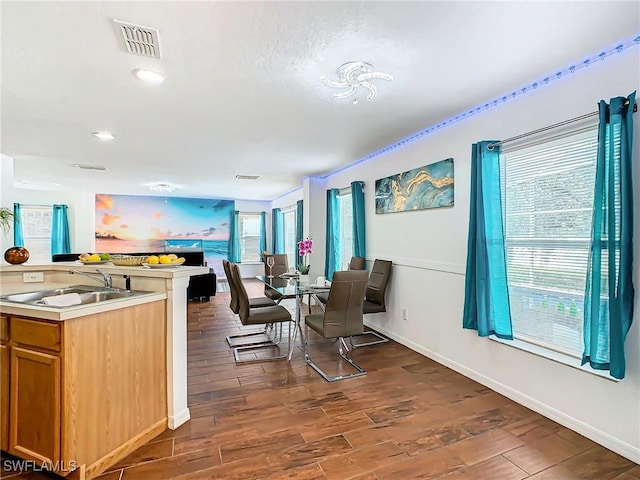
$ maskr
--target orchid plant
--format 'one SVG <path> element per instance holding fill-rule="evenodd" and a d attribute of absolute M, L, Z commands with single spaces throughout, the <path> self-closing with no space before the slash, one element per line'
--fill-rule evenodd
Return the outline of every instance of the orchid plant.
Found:
<path fill-rule="evenodd" d="M 314 241 L 308 237 L 304 240 L 298 242 L 299 256 L 303 258 L 298 268 L 301 274 L 308 275 L 310 270 L 309 258 L 308 257 L 312 252 Z"/>

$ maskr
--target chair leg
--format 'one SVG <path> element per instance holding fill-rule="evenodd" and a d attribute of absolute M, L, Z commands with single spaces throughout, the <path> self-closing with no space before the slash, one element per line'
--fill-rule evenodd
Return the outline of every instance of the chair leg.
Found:
<path fill-rule="evenodd" d="M 248 332 L 234 335 L 230 335 L 226 336 L 226 340 L 230 347 L 238 347 L 256 345 L 262 345 L 267 344 L 272 345 L 276 345 L 280 343 L 281 337 L 276 339 L 269 338 L 268 331 L 274 328 L 272 324 L 267 324 L 263 330 L 258 332 Z M 236 345 L 235 340 L 246 338 L 250 338 L 254 336 L 258 336 L 267 337 L 266 339 L 258 340 L 260 339 L 250 340 Z"/>
<path fill-rule="evenodd" d="M 241 346 L 233 348 L 235 363 L 240 364 L 255 363 L 259 362 L 279 360 L 288 358 L 290 352 L 292 348 L 291 341 L 291 326 L 289 326 L 288 337 L 288 348 L 286 352 L 282 354 L 263 358 L 247 359 L 241 359 L 240 356 L 243 353 L 269 348 L 277 347 L 279 343 L 271 343 L 256 345 Z M 276 329 L 279 325 L 280 330 L 279 335 L 280 340 L 282 336 L 283 322 L 278 322 Z"/>
<path fill-rule="evenodd" d="M 305 331 L 304 354 L 306 363 L 310 366 L 321 376 L 328 382 L 332 382 L 349 378 L 354 378 L 368 374 L 364 369 L 357 364 L 345 354 L 345 350 L 348 351 L 348 347 L 347 347 L 343 337 L 339 337 L 339 356 L 346 361 L 358 371 L 351 374 L 332 376 L 329 375 L 323 370 L 309 357 L 308 344 L 309 335 L 308 328 L 305 324 Z"/>
<path fill-rule="evenodd" d="M 319 299 L 316 294 L 309 294 L 309 314 L 311 314 L 311 298 L 313 297 L 320 308 L 323 312 L 326 310 L 326 305 L 322 302 Z"/>
<path fill-rule="evenodd" d="M 353 348 L 358 348 L 360 347 L 376 345 L 389 342 L 389 339 L 378 333 L 372 330 L 366 330 L 363 334 L 350 337 L 350 342 Z M 368 342 L 358 343 L 353 343 L 353 338 L 356 338 L 365 336 L 367 335 L 371 335 L 378 338 L 378 340 Z"/>

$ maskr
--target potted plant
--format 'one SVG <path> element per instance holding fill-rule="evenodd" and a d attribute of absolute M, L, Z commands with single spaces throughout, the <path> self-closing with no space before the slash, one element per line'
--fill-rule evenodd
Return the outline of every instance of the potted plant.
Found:
<path fill-rule="evenodd" d="M 13 224 L 13 219 L 14 215 L 12 210 L 8 208 L 4 207 L 0 207 L 0 231 L 5 234 L 9 232 Z"/>
<path fill-rule="evenodd" d="M 299 280 L 303 283 L 309 283 L 309 270 L 310 272 L 309 256 L 312 252 L 313 246 L 314 245 L 313 240 L 308 237 L 306 238 L 308 239 L 298 242 L 299 256 L 303 258 L 298 267 L 300 274 Z"/>
<path fill-rule="evenodd" d="M 29 253 L 26 248 L 14 246 L 5 251 L 4 258 L 8 263 L 16 265 L 23 263 L 29 259 Z M 13 225 L 14 215 L 13 210 L 6 207 L 0 207 L 0 231 L 6 235 L 10 230 Z"/>

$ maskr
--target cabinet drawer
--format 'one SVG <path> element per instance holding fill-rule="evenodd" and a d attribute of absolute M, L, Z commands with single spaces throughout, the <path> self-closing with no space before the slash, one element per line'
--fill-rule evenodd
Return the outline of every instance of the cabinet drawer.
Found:
<path fill-rule="evenodd" d="M 6 316 L 2 315 L 1 317 L 0 315 L 0 341 L 5 342 L 8 340 L 8 319 Z"/>
<path fill-rule="evenodd" d="M 60 351 L 61 345 L 61 334 L 60 329 L 61 325 L 58 323 L 48 323 L 44 322 L 12 317 L 10 323 L 11 341 L 20 344 L 33 346 L 56 351 Z"/>

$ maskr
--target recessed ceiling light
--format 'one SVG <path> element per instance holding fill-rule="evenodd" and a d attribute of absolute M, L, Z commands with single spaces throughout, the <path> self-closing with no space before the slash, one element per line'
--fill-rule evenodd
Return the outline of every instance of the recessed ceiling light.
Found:
<path fill-rule="evenodd" d="M 109 141 L 114 139 L 115 137 L 109 132 L 93 132 L 92 135 L 99 139 L 103 141 Z"/>
<path fill-rule="evenodd" d="M 136 69 L 132 72 L 137 78 L 148 83 L 153 84 L 160 84 L 164 82 L 164 77 L 160 74 L 156 72 L 150 70 L 140 69 Z"/>
<path fill-rule="evenodd" d="M 258 180 L 260 177 L 257 175 L 236 175 L 236 177 L 234 178 L 241 180 Z"/>
<path fill-rule="evenodd" d="M 161 192 L 171 192 L 177 189 L 182 188 L 182 186 L 178 185 L 168 182 L 150 182 L 142 184 L 147 187 L 151 190 Z"/>

